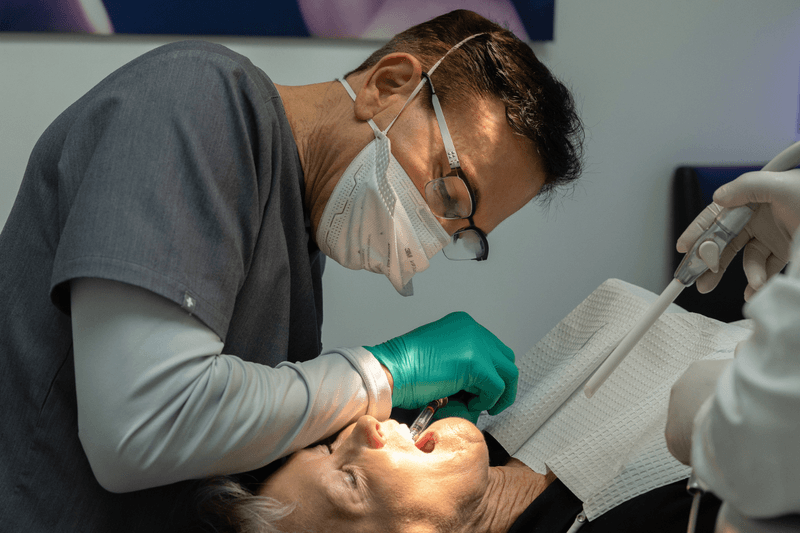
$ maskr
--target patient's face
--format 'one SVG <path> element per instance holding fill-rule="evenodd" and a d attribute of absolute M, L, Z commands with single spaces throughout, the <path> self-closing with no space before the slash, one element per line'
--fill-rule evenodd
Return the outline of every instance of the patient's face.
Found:
<path fill-rule="evenodd" d="M 416 445 L 398 430 L 399 424 L 393 420 L 381 422 L 370 416 L 365 416 L 341 432 L 330 448 L 326 445 L 304 449 L 296 453 L 264 483 L 259 493 L 286 502 L 297 502 L 297 508 L 280 524 L 284 530 L 317 531 L 425 531 L 428 524 L 447 524 L 469 513 L 469 509 L 478 503 L 486 491 L 488 483 L 488 452 L 481 432 L 466 419 L 448 418 L 435 422 L 420 437 Z"/>

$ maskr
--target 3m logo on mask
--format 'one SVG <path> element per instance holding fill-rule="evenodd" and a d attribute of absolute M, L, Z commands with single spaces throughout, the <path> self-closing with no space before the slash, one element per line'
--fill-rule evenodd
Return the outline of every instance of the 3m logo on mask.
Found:
<path fill-rule="evenodd" d="M 415 273 L 417 272 L 417 268 L 415 263 L 413 259 L 413 254 L 409 248 L 405 249 L 406 256 L 408 259 L 410 263 L 413 272 Z"/>

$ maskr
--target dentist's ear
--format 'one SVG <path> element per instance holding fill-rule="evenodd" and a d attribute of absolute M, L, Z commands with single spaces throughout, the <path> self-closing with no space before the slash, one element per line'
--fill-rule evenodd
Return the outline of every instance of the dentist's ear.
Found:
<path fill-rule="evenodd" d="M 371 68 L 363 79 L 363 83 L 357 92 L 354 108 L 356 117 L 360 120 L 373 119 L 384 111 L 393 118 L 398 113 L 422 78 L 422 66 L 418 59 L 411 54 L 398 52 L 386 55 L 380 59 L 376 65 Z M 377 124 L 382 128 L 387 126 L 388 124 Z"/>

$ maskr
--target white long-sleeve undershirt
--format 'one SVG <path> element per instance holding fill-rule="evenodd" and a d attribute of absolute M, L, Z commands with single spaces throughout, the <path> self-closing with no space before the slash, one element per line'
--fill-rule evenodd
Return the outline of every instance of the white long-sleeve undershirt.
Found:
<path fill-rule="evenodd" d="M 734 361 L 725 369 L 717 382 L 715 394 L 706 401 L 696 415 L 692 440 L 692 464 L 697 474 L 714 493 L 744 514 L 756 518 L 772 517 L 800 512 L 800 241 L 796 240 L 788 273 L 776 275 L 761 289 L 745 307 L 745 315 L 754 320 L 754 335 L 738 345 Z"/>
<path fill-rule="evenodd" d="M 78 414 L 79 437 L 99 484 L 113 492 L 126 492 L 168 484 L 176 481 L 253 470 L 332 434 L 366 413 L 384 420 L 391 411 L 391 393 L 387 379 L 378 361 L 363 347 L 332 350 L 306 363 L 282 363 L 274 368 L 222 354 L 223 342 L 210 329 L 169 300 L 144 289 L 114 281 L 82 278 L 71 282 L 71 304 Z"/>

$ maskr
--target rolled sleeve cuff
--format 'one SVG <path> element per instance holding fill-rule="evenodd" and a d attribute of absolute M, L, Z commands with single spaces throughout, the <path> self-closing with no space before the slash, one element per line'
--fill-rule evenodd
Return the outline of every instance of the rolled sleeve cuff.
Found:
<path fill-rule="evenodd" d="M 374 417 L 379 420 L 384 420 L 390 417 L 392 405 L 391 389 L 385 374 L 378 360 L 369 351 L 362 347 L 340 348 L 333 350 L 347 359 L 360 374 L 364 383 L 368 397 L 368 404 L 366 414 Z"/>

